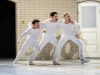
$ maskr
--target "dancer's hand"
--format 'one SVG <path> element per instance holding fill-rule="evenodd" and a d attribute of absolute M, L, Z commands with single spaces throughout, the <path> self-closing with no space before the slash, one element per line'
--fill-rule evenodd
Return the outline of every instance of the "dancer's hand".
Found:
<path fill-rule="evenodd" d="M 78 34 L 76 34 L 75 37 L 76 38 L 80 39 L 80 35 Z"/>
<path fill-rule="evenodd" d="M 46 33 L 46 30 L 44 30 L 43 33 Z"/>

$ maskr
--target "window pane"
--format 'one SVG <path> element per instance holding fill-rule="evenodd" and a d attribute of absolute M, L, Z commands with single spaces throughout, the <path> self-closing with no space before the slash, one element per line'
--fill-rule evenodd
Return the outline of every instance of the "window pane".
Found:
<path fill-rule="evenodd" d="M 96 26 L 96 7 L 94 6 L 84 6 L 86 7 L 82 7 L 82 27 L 85 28 L 95 28 Z"/>

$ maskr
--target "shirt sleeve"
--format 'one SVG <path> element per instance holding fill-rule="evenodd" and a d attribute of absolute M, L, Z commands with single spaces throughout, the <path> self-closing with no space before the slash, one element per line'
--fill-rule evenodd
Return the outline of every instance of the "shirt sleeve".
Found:
<path fill-rule="evenodd" d="M 43 33 L 44 30 L 46 30 L 45 23 L 41 22 L 43 23 L 40 23 L 40 29 Z"/>
<path fill-rule="evenodd" d="M 30 28 L 29 28 L 25 30 L 21 35 L 18 40 L 20 41 L 23 37 L 28 35 L 30 30 Z"/>
<path fill-rule="evenodd" d="M 75 34 L 79 34 L 80 30 L 80 25 L 77 23 L 75 23 L 74 28 L 74 32 Z"/>
<path fill-rule="evenodd" d="M 58 26 L 60 26 L 62 22 L 62 19 L 58 19 Z"/>

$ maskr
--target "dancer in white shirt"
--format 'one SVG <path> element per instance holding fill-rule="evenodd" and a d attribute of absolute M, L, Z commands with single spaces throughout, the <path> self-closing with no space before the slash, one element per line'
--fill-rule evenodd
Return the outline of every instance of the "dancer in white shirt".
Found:
<path fill-rule="evenodd" d="M 27 35 L 28 35 L 22 47 L 21 48 L 21 49 L 18 53 L 18 54 L 15 59 L 13 63 L 15 63 L 24 55 L 22 54 L 26 54 L 25 53 L 31 46 L 32 50 L 35 46 L 34 52 L 36 55 L 37 51 L 39 51 L 40 50 L 38 44 L 37 45 L 37 40 L 40 34 L 40 26 L 39 22 L 41 22 L 37 19 L 34 19 L 31 24 L 29 28 L 24 32 L 23 32 L 18 41 L 19 44 L 19 42 L 22 38 L 23 37 Z M 29 62 L 29 64 L 30 64 L 30 63 Z"/>
<path fill-rule="evenodd" d="M 43 22 L 43 26 L 45 29 L 45 33 L 43 35 L 39 45 L 40 47 L 40 52 L 39 51 L 37 55 L 42 51 L 44 47 L 47 43 L 51 43 L 52 44 L 56 47 L 57 47 L 58 40 L 56 38 L 56 33 L 57 27 L 60 21 L 58 19 L 58 13 L 56 12 L 51 12 L 50 15 L 50 19 L 46 20 Z M 60 65 L 60 64 L 56 62 L 57 63 L 53 62 L 54 65 Z M 31 58 L 35 58 L 36 56 L 34 53 L 33 56 Z M 32 63 L 32 60 L 30 59 L 30 63 Z M 55 54 L 56 54 L 56 53 L 55 52 Z M 55 57 L 54 56 L 54 58 L 55 58 Z"/>
<path fill-rule="evenodd" d="M 56 62 L 60 61 L 61 54 L 61 50 L 63 46 L 66 42 L 66 41 L 71 40 L 76 44 L 79 46 L 79 55 L 81 60 L 81 64 L 83 64 L 89 61 L 85 59 L 84 55 L 84 51 L 85 47 L 84 49 L 84 43 L 80 40 L 79 36 L 79 32 L 80 28 L 78 24 L 79 23 L 77 23 L 71 19 L 70 14 L 69 13 L 65 13 L 63 17 L 64 17 L 64 20 L 61 22 L 60 27 L 62 34 L 57 47 L 55 51 L 57 51 L 56 54 L 57 52 L 56 57 Z"/>

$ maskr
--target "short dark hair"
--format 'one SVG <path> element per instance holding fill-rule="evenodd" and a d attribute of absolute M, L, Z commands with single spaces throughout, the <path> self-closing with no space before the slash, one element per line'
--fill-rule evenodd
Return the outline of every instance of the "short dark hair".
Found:
<path fill-rule="evenodd" d="M 36 19 L 35 18 L 32 22 L 32 24 L 34 24 L 40 22 L 40 20 Z"/>
<path fill-rule="evenodd" d="M 51 16 L 53 17 L 55 14 L 59 14 L 56 12 L 51 12 L 50 15 Z"/>

